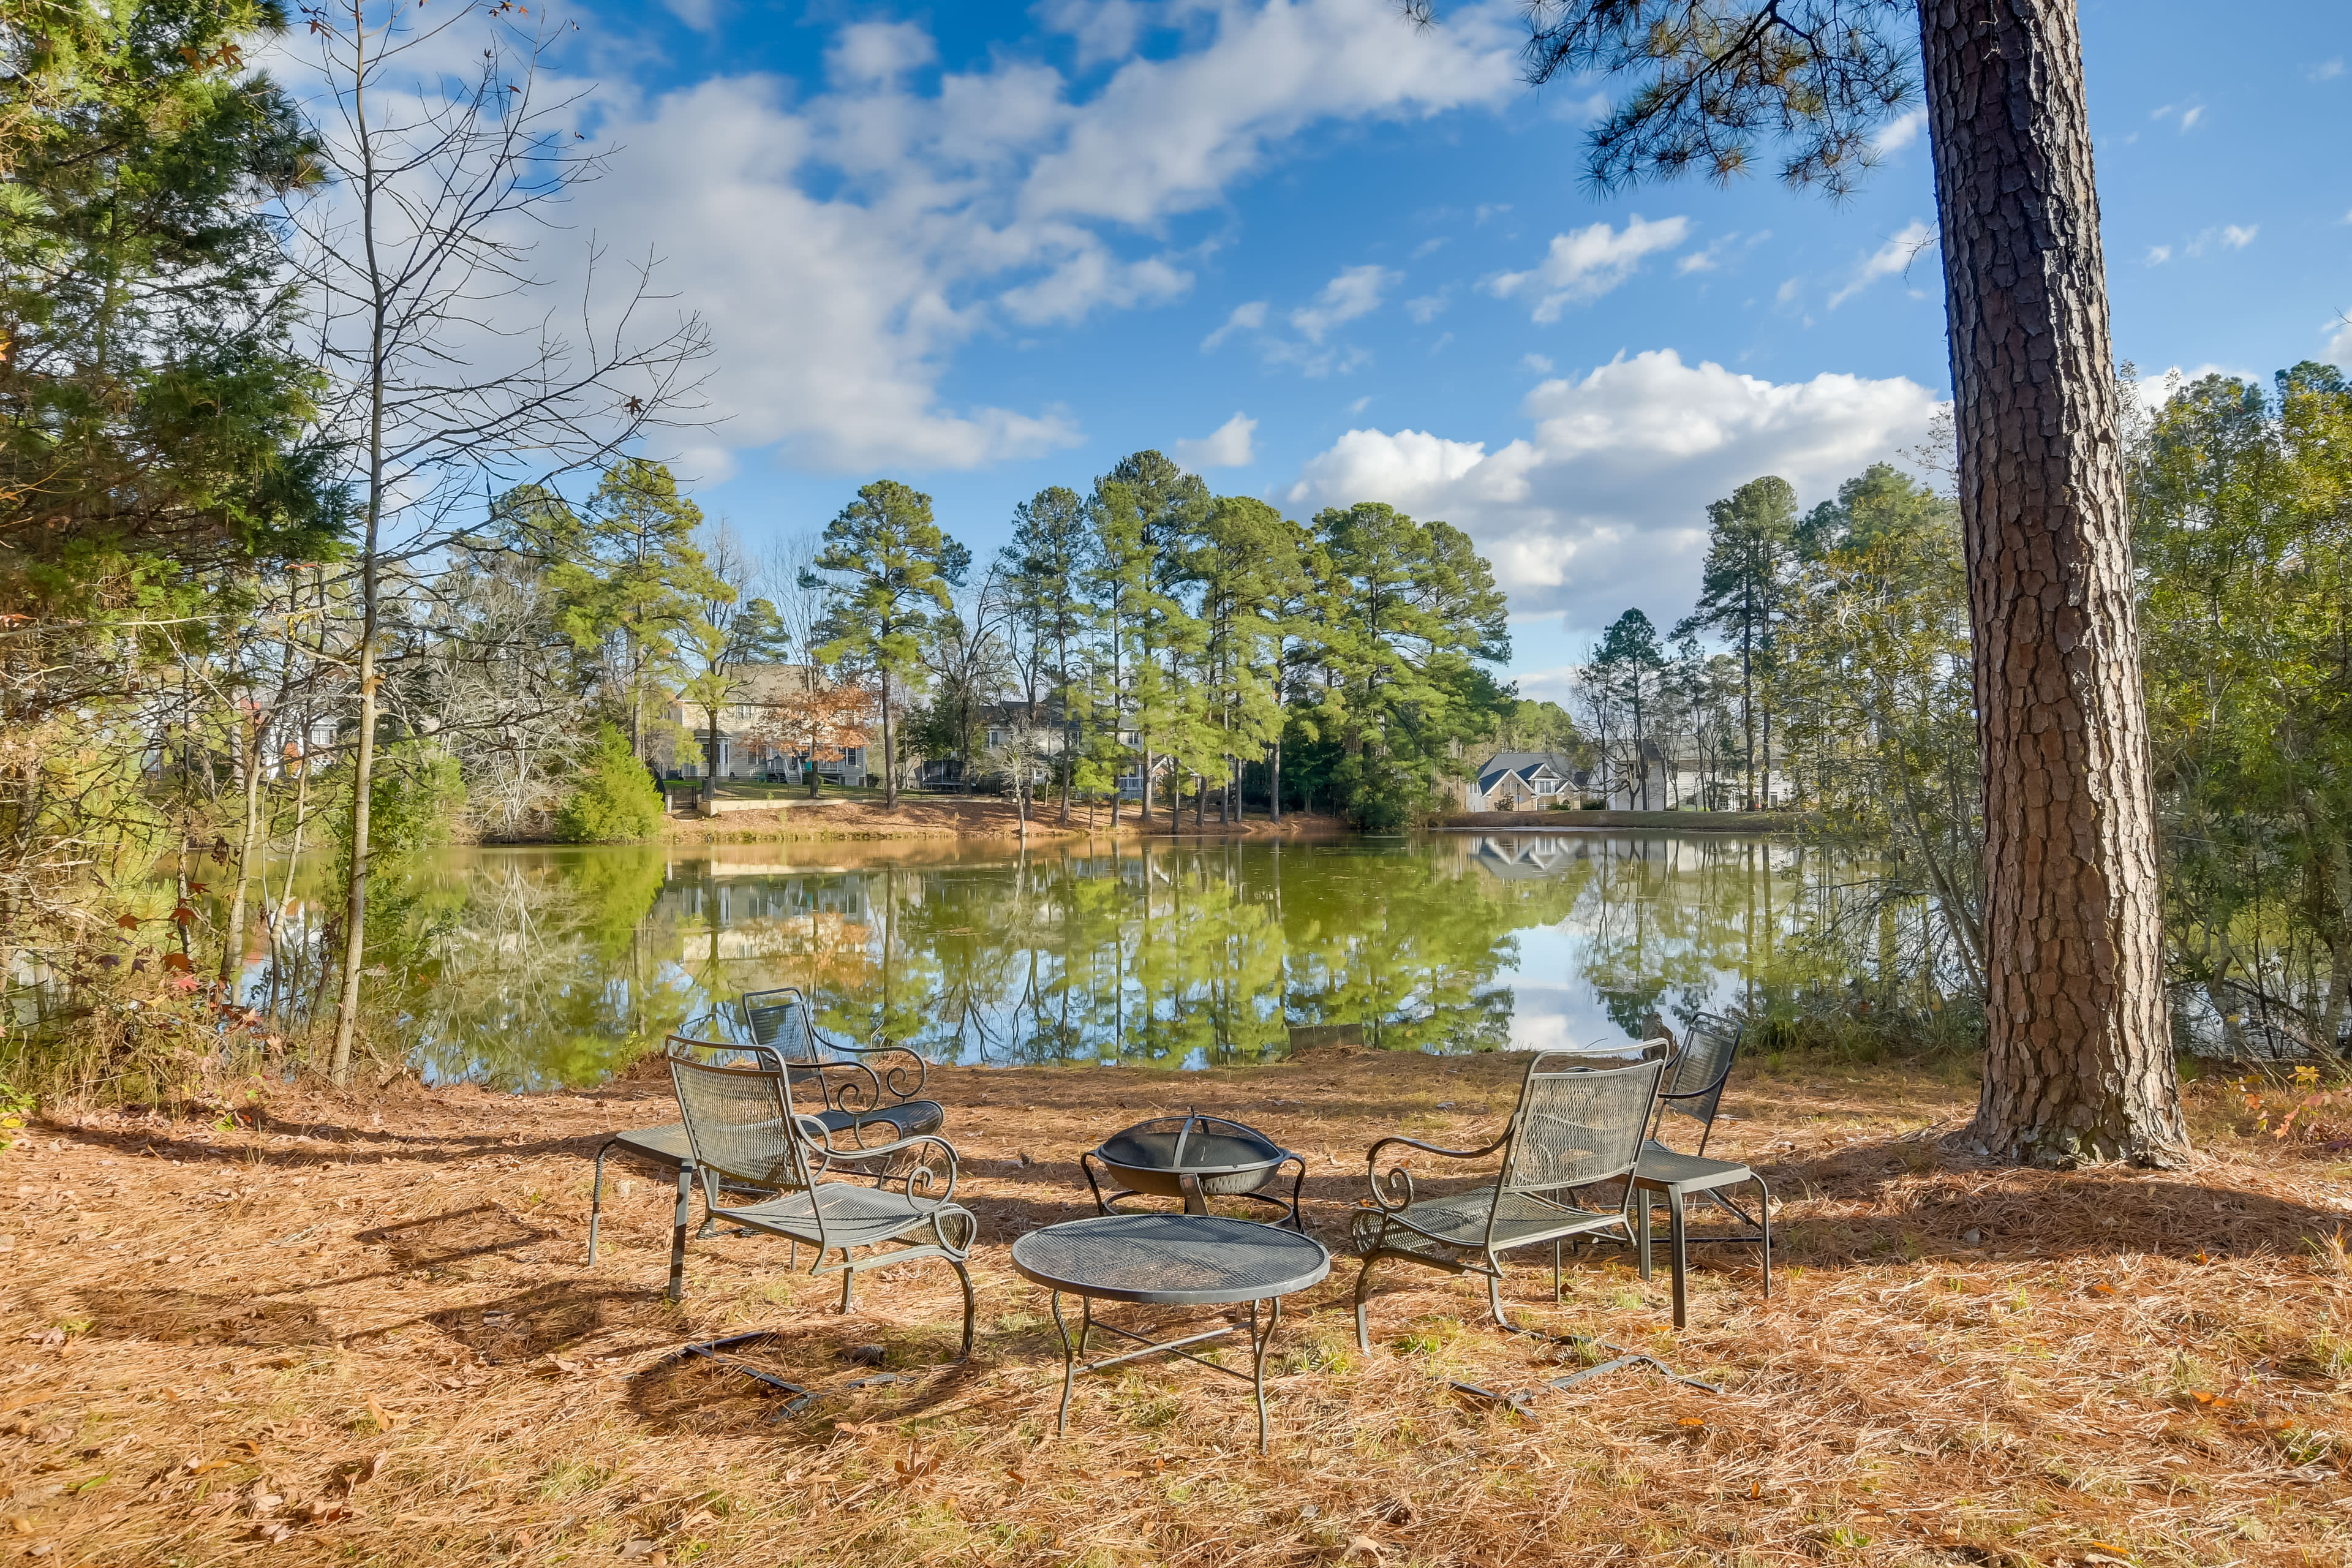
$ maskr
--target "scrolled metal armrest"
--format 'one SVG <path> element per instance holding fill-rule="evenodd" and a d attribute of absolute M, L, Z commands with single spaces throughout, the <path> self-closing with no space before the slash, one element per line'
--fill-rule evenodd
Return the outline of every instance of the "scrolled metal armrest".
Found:
<path fill-rule="evenodd" d="M 1368 1179 L 1374 1203 L 1382 1213 L 1396 1214 L 1410 1208 L 1413 1201 L 1411 1172 L 1401 1163 L 1383 1173 L 1379 1168 L 1381 1151 L 1393 1144 L 1412 1150 L 1454 1159 L 1474 1159 L 1494 1154 L 1506 1145 L 1508 1131 L 1488 1145 L 1474 1150 L 1460 1150 L 1433 1145 L 1400 1135 L 1391 1135 L 1376 1142 L 1368 1152 Z"/>
<path fill-rule="evenodd" d="M 889 1061 L 879 1069 L 879 1088 L 900 1102 L 918 1098 L 928 1083 L 929 1060 L 909 1047 L 888 1041 L 862 1047 L 826 1039 L 824 1043 L 828 1048 L 858 1058 L 857 1064 L 873 1075 L 877 1069 L 863 1059 L 869 1057 L 903 1057 L 907 1061 Z M 913 1082 L 906 1082 L 909 1061 L 912 1065 Z"/>

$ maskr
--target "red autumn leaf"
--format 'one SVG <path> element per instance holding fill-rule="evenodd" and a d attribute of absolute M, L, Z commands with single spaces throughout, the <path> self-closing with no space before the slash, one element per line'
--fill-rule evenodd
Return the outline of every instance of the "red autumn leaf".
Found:
<path fill-rule="evenodd" d="M 194 910 L 184 905 L 180 905 L 172 911 L 170 917 L 173 921 L 184 926 L 192 922 L 194 918 Z"/>
<path fill-rule="evenodd" d="M 134 930 L 142 923 L 139 918 L 126 912 L 119 918 L 116 923 L 120 928 L 127 930 Z"/>
<path fill-rule="evenodd" d="M 163 961 L 165 970 L 184 973 L 192 973 L 192 963 L 188 957 L 183 953 L 174 952 L 166 953 Z"/>

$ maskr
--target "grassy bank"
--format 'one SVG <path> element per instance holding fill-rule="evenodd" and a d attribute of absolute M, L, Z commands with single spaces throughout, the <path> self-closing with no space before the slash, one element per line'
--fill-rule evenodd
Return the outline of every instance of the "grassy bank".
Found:
<path fill-rule="evenodd" d="M 1760 1055 L 1737 1076 L 1715 1147 L 1763 1167 L 1780 1195 L 1781 1269 L 1767 1303 L 1747 1247 L 1706 1248 L 1686 1332 L 1667 1329 L 1665 1289 L 1606 1258 L 1574 1267 L 1563 1307 L 1530 1259 L 1507 1288 L 1515 1313 L 1549 1331 L 1592 1331 L 1727 1384 L 1719 1398 L 1634 1373 L 1555 1394 L 1549 1346 L 1494 1330 L 1472 1282 L 1393 1266 L 1373 1300 L 1374 1352 L 1353 1348 L 1343 1238 L 1370 1138 L 1396 1129 L 1454 1146 L 1480 1139 L 1508 1108 L 1517 1061 L 1355 1054 L 1181 1077 L 1097 1069 L 943 1070 L 934 1079 L 983 1231 L 978 1352 L 951 1367 L 957 1291 L 936 1264 L 866 1278 L 846 1320 L 828 1282 L 787 1273 L 782 1243 L 728 1237 L 693 1243 L 684 1304 L 664 1302 L 667 1188 L 640 1171 L 607 1189 L 604 1263 L 583 1267 L 590 1156 L 606 1131 L 673 1119 L 667 1086 L 649 1071 L 597 1093 L 520 1100 L 465 1089 L 355 1098 L 276 1091 L 205 1121 L 118 1112 L 31 1129 L 0 1204 L 11 1274 L 0 1330 L 16 1348 L 0 1384 L 16 1542 L 57 1563 L 506 1562 L 1461 1565 L 1613 1560 L 1700 1563 L 2337 1563 L 2352 1550 L 2352 1287 L 2337 1233 L 2352 1205 L 2352 1165 L 2253 1137 L 2235 1096 L 2194 1089 L 2202 1158 L 2193 1172 L 2056 1173 L 1983 1167 L 1937 1143 L 1974 1099 L 1966 1072 L 1837 1067 L 1807 1054 Z M 1027 1228 L 1090 1212 L 1075 1155 L 1118 1125 L 1196 1102 L 1247 1117 L 1308 1157 L 1308 1223 L 1340 1256 L 1331 1279 L 1291 1304 L 1272 1363 L 1273 1455 L 1257 1458 L 1245 1387 L 1180 1364 L 1144 1363 L 1081 1386 L 1066 1440 L 1050 1436 L 1059 1369 L 1043 1296 L 1010 1271 L 1004 1244 Z M 678 1342 L 757 1328 L 783 1331 L 765 1360 L 824 1396 L 796 1417 L 740 1379 L 660 1365 Z M 1528 1394 L 1523 1413 L 1450 1389 L 1452 1381 Z M 883 1344 L 890 1383 L 850 1351 Z"/>

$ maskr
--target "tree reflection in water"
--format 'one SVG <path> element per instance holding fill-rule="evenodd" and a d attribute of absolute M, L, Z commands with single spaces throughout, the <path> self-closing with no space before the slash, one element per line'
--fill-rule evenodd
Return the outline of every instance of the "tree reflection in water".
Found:
<path fill-rule="evenodd" d="M 1083 842 L 1008 856 L 1000 849 L 830 844 L 452 851 L 386 889 L 369 951 L 384 964 L 372 1035 L 383 1053 L 404 1046 L 429 1076 L 530 1089 L 596 1082 L 678 1029 L 730 1034 L 727 1005 L 742 990 L 796 984 L 814 998 L 825 1027 L 856 1038 L 887 1034 L 940 1059 L 1001 1064 L 1092 1061 L 1171 1066 L 1246 1063 L 1283 1053 L 1292 1026 L 1357 1024 L 1369 1046 L 1448 1053 L 1638 1037 L 1649 1015 L 1769 1000 L 1833 978 L 1817 939 L 1840 922 L 1841 868 L 1815 852 L 1752 837 L 1583 834 L 1441 835 L 1410 843 Z"/>

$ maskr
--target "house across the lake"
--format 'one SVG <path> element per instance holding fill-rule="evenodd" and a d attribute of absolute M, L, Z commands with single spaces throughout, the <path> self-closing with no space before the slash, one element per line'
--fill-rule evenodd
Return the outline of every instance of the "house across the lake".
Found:
<path fill-rule="evenodd" d="M 1567 756 L 1556 752 L 1501 752 L 1482 765 L 1465 793 L 1465 809 L 1472 812 L 1538 810 L 1549 808 L 1563 798 L 1572 806 L 1580 802 L 1585 775 Z"/>
<path fill-rule="evenodd" d="M 702 778 L 707 763 L 719 778 L 766 779 L 798 783 L 805 777 L 808 758 L 786 741 L 792 727 L 784 722 L 795 701 L 832 685 L 819 669 L 803 663 L 746 666 L 740 672 L 728 702 L 719 708 L 716 756 L 667 770 L 672 777 Z M 867 747 L 858 745 L 838 748 L 839 755 L 818 757 L 816 770 L 822 779 L 836 784 L 861 784 L 867 776 Z M 699 751 L 709 752 L 709 717 L 700 706 L 677 691 L 668 704 L 668 718 L 689 734 Z"/>

